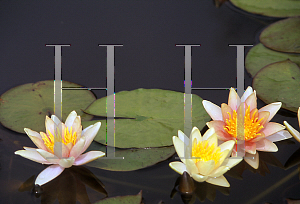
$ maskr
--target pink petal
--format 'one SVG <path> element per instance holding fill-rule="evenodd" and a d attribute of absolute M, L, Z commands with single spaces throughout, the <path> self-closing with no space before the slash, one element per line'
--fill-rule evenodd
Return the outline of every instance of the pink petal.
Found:
<path fill-rule="evenodd" d="M 55 142 L 54 145 L 54 149 L 53 147 L 54 152 L 54 156 L 55 155 L 59 158 L 64 158 L 69 157 L 70 150 L 69 149 L 64 143 L 60 142 Z"/>
<path fill-rule="evenodd" d="M 51 115 L 51 118 L 53 121 L 57 126 L 62 123 L 59 118 L 55 115 Z"/>
<path fill-rule="evenodd" d="M 75 162 L 72 164 L 75 166 L 77 166 L 85 164 L 101 157 L 105 155 L 105 153 L 100 151 L 92 151 L 88 152 L 84 154 L 83 154 L 76 158 Z"/>
<path fill-rule="evenodd" d="M 19 150 L 14 153 L 17 155 L 19 155 L 30 160 L 40 163 L 45 164 L 51 164 L 51 163 L 44 159 L 37 151 L 29 150 Z"/>
<path fill-rule="evenodd" d="M 224 103 L 222 103 L 221 106 L 222 115 L 224 123 L 226 120 L 226 119 L 229 120 L 229 114 L 228 114 L 229 112 L 232 118 L 233 112 L 233 111 L 230 106 Z"/>
<path fill-rule="evenodd" d="M 76 116 L 77 118 L 77 113 L 73 110 L 68 116 L 66 119 L 65 123 L 66 127 L 69 127 L 70 128 L 73 124 L 75 120 Z"/>
<path fill-rule="evenodd" d="M 245 141 L 245 151 L 251 154 L 255 154 L 256 152 L 256 143 L 252 142 L 249 142 Z"/>
<path fill-rule="evenodd" d="M 58 176 L 63 172 L 63 170 L 65 169 L 57 164 L 56 165 L 52 165 L 48 167 L 39 174 L 36 179 L 35 184 L 36 185 L 40 185 L 40 186 L 52 180 Z"/>
<path fill-rule="evenodd" d="M 226 124 L 225 122 L 218 120 L 214 121 L 211 121 L 207 123 L 206 123 L 209 128 L 214 128 L 215 131 L 220 131 L 218 130 L 225 131 L 224 128 L 224 127 Z"/>
<path fill-rule="evenodd" d="M 256 95 L 257 94 L 253 93 L 245 100 L 245 102 L 249 107 L 250 105 L 250 111 L 252 111 L 252 110 L 257 108 L 257 100 Z"/>
<path fill-rule="evenodd" d="M 260 131 L 262 132 L 266 135 L 264 136 L 267 137 L 271 135 L 284 129 L 285 129 L 285 126 L 278 123 L 272 122 L 267 123 L 266 126 Z"/>
<path fill-rule="evenodd" d="M 53 164 L 57 164 L 59 160 L 59 158 L 53 154 L 47 151 L 39 149 L 35 150 L 46 160 L 50 163 Z"/>
<path fill-rule="evenodd" d="M 267 137 L 266 139 L 271 140 L 269 141 L 275 142 L 287 139 L 292 138 L 292 135 L 286 130 L 282 130 L 278 132 Z"/>
<path fill-rule="evenodd" d="M 246 153 L 244 158 L 245 162 L 246 162 L 252 167 L 255 169 L 258 169 L 259 165 L 259 155 L 257 151 L 256 154 L 252 155 L 254 154 Z"/>
<path fill-rule="evenodd" d="M 222 120 L 222 115 L 221 108 L 218 106 L 214 104 L 209 101 L 205 100 L 202 101 L 203 107 L 204 107 L 206 111 L 210 116 L 213 120 Z"/>
<path fill-rule="evenodd" d="M 37 132 L 27 128 L 24 128 L 24 130 L 29 137 L 36 146 L 40 149 L 47 150 L 46 146 L 45 145 L 43 140 L 42 139 L 41 135 Z"/>
<path fill-rule="evenodd" d="M 258 110 L 259 113 L 263 111 L 269 111 L 270 113 L 269 117 L 267 121 L 268 122 L 270 121 L 281 107 L 282 102 L 281 104 L 281 102 L 276 102 L 265 106 Z"/>
<path fill-rule="evenodd" d="M 233 110 L 237 110 L 237 109 L 239 106 L 241 102 L 240 98 L 236 92 L 234 88 L 230 88 L 230 91 L 228 100 L 228 104 L 232 109 Z"/>
<path fill-rule="evenodd" d="M 277 152 L 278 150 L 277 146 L 274 143 L 267 139 L 263 139 L 257 142 L 256 143 L 256 150 L 270 152 Z"/>
<path fill-rule="evenodd" d="M 75 158 L 77 158 L 82 152 L 82 150 L 85 144 L 85 137 L 81 137 L 78 141 L 73 147 L 70 152 L 70 155 L 68 156 L 71 156 Z"/>
<path fill-rule="evenodd" d="M 93 140 L 97 134 L 100 128 L 101 124 L 101 122 L 98 122 L 96 123 L 90 128 L 86 131 L 84 133 L 82 136 L 85 137 L 85 143 L 84 148 L 83 148 L 81 153 L 83 153 L 90 145 Z"/>
<path fill-rule="evenodd" d="M 53 136 L 54 134 L 54 133 L 57 127 L 58 127 L 54 122 L 52 119 L 47 116 L 46 115 L 45 124 L 46 130 L 46 134 L 49 134 L 49 130 Z"/>
<path fill-rule="evenodd" d="M 245 102 L 245 101 L 253 92 L 252 86 L 251 88 L 249 85 L 241 98 L 241 102 Z M 255 94 L 255 91 L 254 92 Z"/>
<path fill-rule="evenodd" d="M 266 111 L 261 111 L 260 113 L 259 111 L 258 117 L 258 121 L 261 120 L 260 124 L 263 126 L 265 126 L 265 124 L 269 123 L 267 122 L 270 114 L 270 112 Z"/>

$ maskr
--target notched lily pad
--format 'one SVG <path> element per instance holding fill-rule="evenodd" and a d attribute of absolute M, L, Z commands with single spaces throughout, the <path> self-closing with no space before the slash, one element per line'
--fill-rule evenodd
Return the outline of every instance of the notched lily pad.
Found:
<path fill-rule="evenodd" d="M 300 66 L 300 55 L 298 54 L 291 54 L 287 53 L 279 52 L 266 48 L 263 44 L 259 43 L 252 48 L 250 50 L 247 54 L 245 61 L 245 65 L 246 69 L 251 75 L 253 77 L 255 76 L 257 72 L 267 65 L 277 62 L 289 59 L 295 63 L 299 66 Z"/>
<path fill-rule="evenodd" d="M 136 195 L 119 196 L 118 196 L 110 198 L 107 198 L 94 203 L 95 204 L 117 204 L 115 203 L 122 204 L 140 204 L 142 201 L 142 191 L 141 191 Z"/>
<path fill-rule="evenodd" d="M 25 84 L 12 88 L 0 96 L 0 121 L 2 125 L 14 131 L 25 134 L 24 129 L 26 127 L 38 131 L 45 131 L 45 116 L 54 114 L 54 84 L 53 80 L 48 80 Z M 87 90 L 62 90 L 62 119 L 64 121 L 70 112 L 74 109 L 82 118 L 82 120 L 89 120 L 93 117 L 82 112 L 84 109 L 96 99 L 93 93 Z M 81 85 L 66 81 L 62 81 L 62 87 L 82 87 Z"/>
<path fill-rule="evenodd" d="M 267 16 L 274 17 L 285 17 L 300 16 L 300 1 L 296 0 L 230 0 L 235 6 L 241 8 L 241 9 L 251 13 Z"/>
<path fill-rule="evenodd" d="M 260 41 L 267 47 L 274 50 L 283 52 L 294 53 L 300 53 L 300 17 L 296 18 L 290 18 L 279 21 L 272 24 L 265 29 L 263 31 L 260 36 Z M 300 1 L 297 2 L 300 4 Z M 300 16 L 300 12 L 299 10 L 299 14 Z"/>
<path fill-rule="evenodd" d="M 184 94 L 179 92 L 156 89 L 138 89 L 131 91 L 123 91 L 115 94 L 115 116 L 118 117 L 135 118 L 133 119 L 115 119 L 115 146 L 121 148 L 136 148 L 153 147 L 168 146 L 172 145 L 172 136 L 177 134 L 177 130 L 184 130 Z M 203 107 L 201 98 L 196 95 L 192 95 L 192 126 L 196 126 L 201 130 L 210 119 L 210 118 Z M 98 116 L 106 116 L 106 97 L 94 101 L 85 111 L 86 113 Z M 105 128 L 100 128 L 95 140 L 105 145 L 106 137 Z M 94 123 L 94 121 L 83 122 L 83 127 L 86 127 Z M 106 124 L 104 120 L 102 124 Z"/>
<path fill-rule="evenodd" d="M 300 69 L 298 65 L 294 63 L 289 60 L 278 62 L 271 64 L 267 66 L 257 73 L 253 80 L 253 88 L 257 91 L 257 96 L 267 104 L 274 102 L 282 102 L 282 108 L 295 112 L 297 112 L 298 108 L 300 105 Z"/>
<path fill-rule="evenodd" d="M 175 152 L 173 145 L 169 147 L 150 148 L 140 149 L 123 149 L 115 148 L 115 157 L 124 157 L 124 159 L 106 159 L 100 158 L 85 165 L 89 166 L 107 170 L 116 171 L 131 171 L 140 169 L 148 167 L 165 160 L 171 157 Z M 95 150 L 99 151 L 106 152 L 106 146 L 93 141 L 91 145 L 87 151 L 92 150 L 90 151 L 95 151 Z"/>

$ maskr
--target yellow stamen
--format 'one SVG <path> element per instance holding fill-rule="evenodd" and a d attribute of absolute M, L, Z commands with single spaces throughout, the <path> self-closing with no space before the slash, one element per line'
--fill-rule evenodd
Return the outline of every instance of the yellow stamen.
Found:
<path fill-rule="evenodd" d="M 250 107 L 249 105 L 245 113 L 244 120 L 244 140 L 246 140 L 246 141 L 257 137 L 258 136 L 262 134 L 260 133 L 259 133 L 262 128 L 264 128 L 263 125 L 260 124 L 263 119 L 262 117 L 259 121 L 258 118 L 258 111 L 256 108 L 252 115 L 252 117 L 251 118 L 250 111 Z M 228 111 L 229 119 L 230 120 L 226 119 L 226 125 L 223 127 L 226 132 L 232 136 L 236 138 L 237 138 L 239 130 L 237 126 L 237 113 L 234 109 L 232 116 L 231 118 L 231 115 Z"/>
<path fill-rule="evenodd" d="M 75 131 L 72 135 L 72 127 L 70 128 L 70 132 L 68 128 L 69 127 L 65 128 L 63 136 L 60 133 L 59 129 L 57 127 L 57 133 L 53 135 L 50 131 L 49 129 L 47 136 L 45 133 L 41 133 L 42 138 L 46 147 L 54 153 L 54 143 L 57 142 L 61 142 L 66 145 L 70 143 L 72 143 L 74 146 L 76 143 L 77 138 L 77 134 Z"/>
<path fill-rule="evenodd" d="M 194 159 L 195 164 L 196 163 L 199 161 L 206 161 L 213 160 L 215 161 L 215 165 L 220 159 L 222 154 L 220 147 L 215 147 L 214 143 L 210 146 L 208 145 L 208 141 L 204 141 L 202 142 L 197 142 L 199 143 L 194 142 L 193 144 L 192 151 L 192 157 L 200 157 L 196 159 Z"/>

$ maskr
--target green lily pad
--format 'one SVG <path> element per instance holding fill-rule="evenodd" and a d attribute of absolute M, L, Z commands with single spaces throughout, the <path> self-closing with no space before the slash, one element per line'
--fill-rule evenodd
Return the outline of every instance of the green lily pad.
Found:
<path fill-rule="evenodd" d="M 259 43 L 252 48 L 250 50 L 247 54 L 245 61 L 245 65 L 246 69 L 251 75 L 253 77 L 255 76 L 257 72 L 263 68 L 264 66 L 277 62 L 289 59 L 294 62 L 299 66 L 300 66 L 300 55 L 298 54 L 291 54 L 287 53 L 279 52 L 266 48 L 263 44 Z"/>
<path fill-rule="evenodd" d="M 284 108 L 297 113 L 298 108 L 300 105 L 300 69 L 298 65 L 294 63 L 289 60 L 284 61 L 275 63 L 267 66 L 257 73 L 257 74 L 253 80 L 253 87 L 256 91 L 259 98 L 268 104 L 274 102 L 282 102 L 282 108 Z"/>
<path fill-rule="evenodd" d="M 283 52 L 296 53 L 300 53 L 300 18 L 289 18 L 274 23 L 269 26 L 265 29 L 263 31 L 260 35 L 260 41 L 267 47 L 274 50 Z M 300 1 L 298 1 L 299 3 L 300 5 Z"/>
<path fill-rule="evenodd" d="M 100 158 L 91 162 L 86 164 L 89 166 L 107 170 L 114 171 L 131 171 L 140 169 L 148 167 L 165 160 L 172 156 L 175 152 L 175 148 L 172 146 L 168 147 L 151 148 L 139 149 L 125 149 L 115 148 L 115 157 L 124 157 L 124 159 L 106 159 Z M 87 151 L 92 151 L 96 150 L 99 151 L 106 152 L 106 146 L 93 141 Z"/>
<path fill-rule="evenodd" d="M 241 9 L 251 13 L 267 16 L 274 17 L 285 17 L 300 16 L 300 1 L 298 0 L 230 0 L 235 6 Z"/>
<path fill-rule="evenodd" d="M 39 132 L 41 131 L 45 131 L 45 117 L 54 114 L 54 84 L 53 80 L 48 80 L 25 84 L 12 88 L 0 96 L 0 121 L 2 125 L 14 131 L 25 134 L 24 128 L 29 128 Z M 96 99 L 93 93 L 87 90 L 62 90 L 62 119 L 64 121 L 71 111 L 75 110 L 77 114 L 81 116 L 82 120 L 90 120 L 93 116 L 88 115 L 83 112 L 83 110 Z M 62 81 L 62 87 L 83 87 L 80 85 L 66 81 Z"/>
<path fill-rule="evenodd" d="M 141 191 L 136 195 L 119 196 L 118 196 L 110 198 L 107 198 L 94 203 L 95 204 L 127 204 L 140 204 L 142 201 L 142 191 Z"/>
<path fill-rule="evenodd" d="M 120 117 L 135 118 L 133 119 L 115 119 L 115 147 L 124 148 L 132 148 L 157 147 L 173 145 L 172 140 L 172 136 L 177 135 L 178 130 L 184 130 L 184 94 L 179 92 L 156 89 L 138 89 L 131 91 L 123 91 L 115 94 L 115 116 Z M 210 119 L 210 118 L 203 107 L 201 98 L 196 95 L 192 95 L 192 125 L 202 129 Z M 98 116 L 106 116 L 106 97 L 94 101 L 85 111 L 86 113 Z M 105 128 L 100 128 L 100 130 L 94 140 L 106 145 L 106 135 Z M 83 122 L 83 128 L 94 123 L 93 121 Z"/>

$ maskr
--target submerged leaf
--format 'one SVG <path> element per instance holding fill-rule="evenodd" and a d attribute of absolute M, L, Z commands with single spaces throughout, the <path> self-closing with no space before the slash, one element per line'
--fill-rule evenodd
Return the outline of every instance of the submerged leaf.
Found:
<path fill-rule="evenodd" d="M 94 203 L 95 204 L 117 204 L 115 203 L 122 204 L 140 204 L 142 200 L 142 191 L 141 191 L 136 195 L 119 196 L 118 196 L 110 198 L 107 198 Z"/>
<path fill-rule="evenodd" d="M 298 65 L 288 60 L 283 61 L 275 63 L 267 66 L 257 73 L 253 80 L 253 88 L 257 91 L 257 96 L 267 104 L 280 101 L 282 104 L 282 108 L 284 108 L 297 113 L 298 108 L 300 105 L 300 70 Z"/>
<path fill-rule="evenodd" d="M 266 48 L 263 44 L 259 43 L 252 48 L 250 50 L 247 54 L 245 61 L 245 65 L 246 69 L 251 75 L 253 77 L 255 76 L 257 72 L 267 65 L 277 62 L 289 59 L 294 62 L 299 66 L 300 66 L 300 55 L 298 54 L 291 54 L 287 53 L 279 52 Z"/>
<path fill-rule="evenodd" d="M 118 117 L 135 118 L 133 119 L 115 119 L 115 147 L 124 148 L 136 148 L 153 147 L 168 146 L 172 145 L 172 136 L 177 134 L 178 129 L 184 129 L 184 94 L 179 92 L 156 89 L 138 89 L 131 91 L 122 91 L 115 94 L 115 116 Z M 196 95 L 192 95 L 192 126 L 198 126 L 201 130 L 210 119 L 209 115 L 205 111 L 202 104 L 202 99 Z M 94 101 L 85 111 L 86 113 L 98 116 L 106 116 L 106 97 Z M 101 128 L 96 137 L 95 140 L 103 144 L 106 144 L 106 132 L 105 128 Z M 88 122 L 82 122 L 84 128 L 92 124 L 92 120 Z"/>
<path fill-rule="evenodd" d="M 300 16 L 300 1 L 294 0 L 230 0 L 235 6 L 240 8 L 248 12 L 261 15 L 275 17 L 285 17 Z"/>
<path fill-rule="evenodd" d="M 260 36 L 260 41 L 267 47 L 274 50 L 283 52 L 296 53 L 300 53 L 300 18 L 289 18 L 274 23 L 270 25 L 265 29 L 263 31 Z M 298 1 L 299 3 L 300 5 L 300 1 Z"/>
<path fill-rule="evenodd" d="M 0 121 L 2 125 L 14 131 L 25 134 L 24 127 L 29 128 L 39 132 L 41 131 L 45 131 L 45 116 L 54 114 L 54 84 L 53 80 L 48 80 L 44 81 L 40 81 L 35 83 L 29 83 L 15 87 L 2 94 L 0 98 Z M 74 110 L 81 116 L 82 120 L 89 120 L 93 117 L 82 112 L 87 106 L 95 100 L 95 97 L 91 91 L 85 90 L 62 90 L 62 119 L 64 121 L 70 112 Z M 80 85 L 66 81 L 62 81 L 62 87 L 83 87 Z"/>

